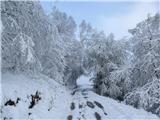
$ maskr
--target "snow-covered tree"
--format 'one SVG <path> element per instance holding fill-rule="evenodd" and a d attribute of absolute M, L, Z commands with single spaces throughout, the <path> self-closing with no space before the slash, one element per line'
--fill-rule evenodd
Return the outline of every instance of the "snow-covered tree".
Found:
<path fill-rule="evenodd" d="M 133 48 L 133 52 L 135 56 L 133 72 L 132 78 L 135 86 L 142 86 L 149 82 L 154 77 L 158 77 L 159 79 L 159 71 L 156 71 L 156 69 L 160 67 L 160 54 L 159 52 L 160 48 L 160 44 L 159 40 L 160 36 L 159 21 L 160 23 L 159 14 L 157 14 L 153 17 L 149 17 L 144 21 L 138 24 L 136 28 L 129 31 L 131 32 L 133 36 L 132 40 L 134 45 Z"/>
<path fill-rule="evenodd" d="M 64 60 L 66 64 L 64 70 L 64 78 L 68 86 L 73 87 L 76 85 L 76 80 L 78 77 L 78 76 L 82 74 L 81 63 L 82 56 L 81 54 L 82 48 L 80 43 L 76 38 L 75 34 L 76 30 L 76 24 L 74 20 L 71 16 L 69 16 L 65 13 L 61 12 L 54 6 L 50 15 L 50 23 L 57 28 L 57 31 L 60 37 L 61 41 L 61 52 L 63 52 L 64 56 Z"/>
<path fill-rule="evenodd" d="M 89 23 L 86 23 L 86 21 L 84 19 L 79 26 L 79 32 L 80 30 L 79 35 L 80 41 L 85 49 L 86 49 L 91 46 L 91 45 L 93 41 L 93 37 L 92 36 L 95 32 L 95 31 Z"/>
<path fill-rule="evenodd" d="M 125 49 L 123 49 L 123 47 L 119 42 L 114 40 L 113 34 L 110 34 L 107 38 L 105 43 L 101 42 L 100 41 L 101 45 L 98 48 L 99 53 L 98 51 L 97 62 L 97 70 L 96 87 L 98 87 L 98 92 L 102 95 L 109 96 L 116 99 L 122 100 L 123 98 L 123 93 L 124 95 L 127 90 L 128 92 L 128 85 L 130 85 L 129 72 L 128 67 L 126 68 L 124 67 L 125 65 L 124 61 L 126 61 L 126 54 L 127 56 Z"/>
<path fill-rule="evenodd" d="M 64 41 L 71 41 L 69 40 L 74 39 L 75 36 L 76 24 L 73 18 L 72 17 L 67 15 L 66 13 L 62 12 L 61 12 L 54 6 L 50 15 L 51 23 L 55 25 L 58 31 L 58 32 L 63 39 L 67 39 Z"/>
<path fill-rule="evenodd" d="M 134 60 L 133 61 L 133 66 L 131 76 L 131 80 L 133 84 L 134 91 L 128 93 L 126 97 L 125 98 L 126 103 L 132 105 L 136 107 L 142 107 L 148 111 L 150 111 L 159 115 L 160 113 L 159 102 L 158 100 L 160 96 L 159 94 L 159 90 L 160 72 L 159 67 L 160 69 L 160 29 L 159 25 L 160 21 L 160 15 L 156 13 L 156 15 L 152 17 L 148 16 L 148 18 L 138 24 L 137 25 L 135 29 L 130 30 L 130 34 L 131 32 L 133 36 L 132 38 L 133 46 L 133 52 L 135 56 Z"/>
<path fill-rule="evenodd" d="M 2 34 L 2 64 L 3 68 L 8 69 L 12 69 L 13 65 L 15 67 L 17 67 L 13 61 L 13 60 L 17 62 L 16 64 L 21 62 L 20 58 L 16 58 L 16 54 L 21 54 L 21 56 L 23 60 L 24 58 L 22 56 L 27 56 L 27 54 L 24 55 L 22 51 L 22 54 L 20 50 L 21 46 L 21 43 L 26 43 L 24 44 L 29 45 L 27 49 L 29 50 L 36 59 L 35 63 L 41 62 L 42 73 L 43 73 L 52 78 L 64 84 L 64 79 L 63 81 L 64 74 L 63 74 L 65 66 L 64 53 L 63 55 L 62 49 L 63 47 L 61 43 L 61 38 L 58 32 L 57 33 L 57 28 L 51 24 L 48 17 L 44 13 L 39 1 L 3 1 L 1 7 L 2 5 L 1 13 L 2 23 L 4 27 Z M 18 46 L 17 51 L 17 53 L 13 55 L 14 50 L 14 46 Z M 34 46 L 31 45 L 32 41 L 34 44 Z M 30 66 L 36 66 L 36 64 L 32 65 Z M 14 56 L 14 59 L 11 57 Z M 15 60 L 19 59 L 19 61 Z M 20 66 L 23 67 L 25 66 Z"/>
<path fill-rule="evenodd" d="M 149 82 L 142 87 L 140 88 L 138 88 L 134 90 L 130 93 L 125 96 L 125 103 L 133 106 L 137 108 L 143 108 L 148 111 L 158 115 L 159 117 L 160 115 L 160 80 L 156 78 L 155 78 L 150 81 L 152 82 Z"/>
<path fill-rule="evenodd" d="M 73 41 L 71 46 L 73 47 L 70 47 L 70 54 L 66 55 L 65 57 L 67 64 L 65 72 L 66 77 L 64 78 L 67 79 L 68 83 L 67 81 L 67 85 L 71 87 L 75 87 L 77 78 L 83 73 L 83 70 L 81 66 L 82 58 L 82 47 L 79 41 L 75 40 L 76 41 Z"/>
<path fill-rule="evenodd" d="M 40 64 L 40 63 L 33 49 L 35 44 L 34 43 L 32 40 L 32 38 L 27 35 L 26 36 L 26 32 L 22 33 L 21 23 L 23 22 L 18 19 L 23 17 L 23 14 L 21 17 L 19 14 L 24 8 L 22 9 L 20 8 L 21 2 L 5 1 L 6 2 L 2 2 L 2 6 L 1 13 L 2 23 L 4 27 L 2 34 L 2 70 L 9 69 L 15 72 L 16 71 L 28 71 L 28 70 L 33 72 L 36 71 L 41 71 Z"/>
<path fill-rule="evenodd" d="M 85 70 L 90 72 L 90 71 L 94 72 L 94 76 L 93 80 L 94 82 L 94 86 L 97 92 L 98 93 L 102 95 L 109 96 L 116 99 L 117 97 L 119 100 L 122 95 L 128 91 L 127 85 L 130 84 L 129 77 L 129 73 L 125 71 L 129 70 L 127 69 L 122 69 L 121 65 L 124 65 L 124 61 L 127 59 L 126 56 L 126 51 L 123 47 L 125 46 L 119 42 L 114 40 L 114 36 L 115 35 L 111 34 L 108 36 L 105 35 L 103 31 L 99 32 L 93 28 L 87 23 L 84 20 L 80 25 L 80 40 L 84 48 L 83 57 L 83 65 L 82 65 Z M 123 83 L 127 83 L 124 86 Z M 120 86 L 119 82 L 120 83 L 122 84 Z M 121 79 L 118 78 L 122 77 L 121 78 Z"/>
<path fill-rule="evenodd" d="M 37 70 L 37 71 L 39 70 L 40 72 L 41 68 L 40 68 L 41 66 L 39 60 L 37 58 L 33 49 L 34 45 L 34 43 L 30 37 L 22 33 L 19 33 L 13 40 L 12 58 L 14 65 L 12 68 L 14 68 L 15 71 L 33 71 L 33 72 Z"/>

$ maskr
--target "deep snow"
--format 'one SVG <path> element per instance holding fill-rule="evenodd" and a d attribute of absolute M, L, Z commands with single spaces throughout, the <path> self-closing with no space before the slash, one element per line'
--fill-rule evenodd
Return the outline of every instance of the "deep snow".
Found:
<path fill-rule="evenodd" d="M 45 76 L 41 75 L 36 76 L 32 77 L 25 75 L 15 75 L 10 73 L 2 74 L 2 94 L 1 115 L 0 113 L 2 119 L 6 118 L 10 119 L 43 119 L 66 120 L 71 118 L 81 120 L 96 120 L 96 117 L 100 120 L 100 118 L 103 120 L 111 119 L 135 120 L 150 120 L 160 120 L 157 116 L 147 112 L 141 109 L 136 109 L 130 106 L 128 106 L 122 103 L 118 103 L 118 102 L 112 99 L 98 95 L 92 91 L 90 81 L 89 83 L 89 77 L 81 76 L 78 80 L 79 86 L 72 90 L 70 90 L 51 79 Z M 29 108 L 33 101 L 36 103 L 32 108 Z M 86 83 L 84 80 L 88 81 L 85 86 L 84 84 Z M 39 94 L 36 96 L 36 92 Z M 32 99 L 34 95 L 34 100 Z"/>

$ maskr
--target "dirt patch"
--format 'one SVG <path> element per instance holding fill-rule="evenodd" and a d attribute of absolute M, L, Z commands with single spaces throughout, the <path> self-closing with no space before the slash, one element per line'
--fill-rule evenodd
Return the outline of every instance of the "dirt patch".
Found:
<path fill-rule="evenodd" d="M 8 100 L 5 104 L 5 106 L 9 105 L 10 106 L 16 106 L 16 103 L 10 99 L 11 100 Z"/>
<path fill-rule="evenodd" d="M 5 106 L 9 105 L 10 106 L 16 106 L 16 104 L 18 104 L 20 100 L 19 96 L 16 100 L 17 101 L 14 101 L 10 99 L 4 104 Z"/>

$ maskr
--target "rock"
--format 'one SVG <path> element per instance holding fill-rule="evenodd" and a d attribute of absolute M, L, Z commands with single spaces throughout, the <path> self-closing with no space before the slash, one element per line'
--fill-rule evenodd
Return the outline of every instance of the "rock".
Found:
<path fill-rule="evenodd" d="M 11 100 L 8 100 L 5 104 L 5 106 L 9 105 L 12 106 L 16 106 L 15 102 L 10 99 Z"/>

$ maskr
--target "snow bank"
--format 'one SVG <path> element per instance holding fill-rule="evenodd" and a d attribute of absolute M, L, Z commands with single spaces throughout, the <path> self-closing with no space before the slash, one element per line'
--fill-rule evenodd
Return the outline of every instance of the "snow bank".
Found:
<path fill-rule="evenodd" d="M 80 86 L 72 91 L 66 88 L 55 81 L 43 75 L 31 76 L 33 77 L 23 75 L 21 74 L 17 75 L 9 73 L 4 73 L 6 74 L 2 74 L 2 103 L 0 109 L 1 112 L 0 117 L 3 119 L 43 119 L 48 120 L 46 119 L 62 120 L 66 119 L 73 118 L 73 120 L 81 119 L 90 120 L 95 120 L 98 115 L 102 120 L 112 119 L 123 120 L 160 120 L 157 116 L 147 112 L 141 109 L 136 109 L 130 106 L 128 106 L 122 103 L 118 103 L 118 102 L 112 99 L 106 97 L 100 96 L 95 93 L 90 89 L 83 87 L 85 86 Z M 89 80 L 83 76 L 79 79 L 85 80 Z M 100 104 L 102 105 L 97 105 L 96 102 Z M 70 94 L 73 92 L 75 94 Z"/>
<path fill-rule="evenodd" d="M 32 118 L 37 119 L 41 118 L 42 119 L 47 119 L 54 118 L 65 119 L 64 114 L 67 108 L 66 107 L 69 98 L 69 96 L 66 88 L 63 87 L 53 80 L 48 78 L 47 77 L 42 75 L 38 76 L 30 77 L 23 75 L 15 75 L 8 73 L 2 75 L 2 97 L 1 112 L 2 110 L 1 118 L 5 118 L 24 119 L 30 119 Z M 38 91 L 40 99 L 41 100 L 35 101 L 35 105 L 31 108 L 29 108 L 31 104 L 32 100 L 32 96 L 36 95 L 37 90 Z M 9 100 L 14 101 L 15 105 L 5 105 Z M 18 97 L 20 99 L 17 104 L 17 102 Z"/>

